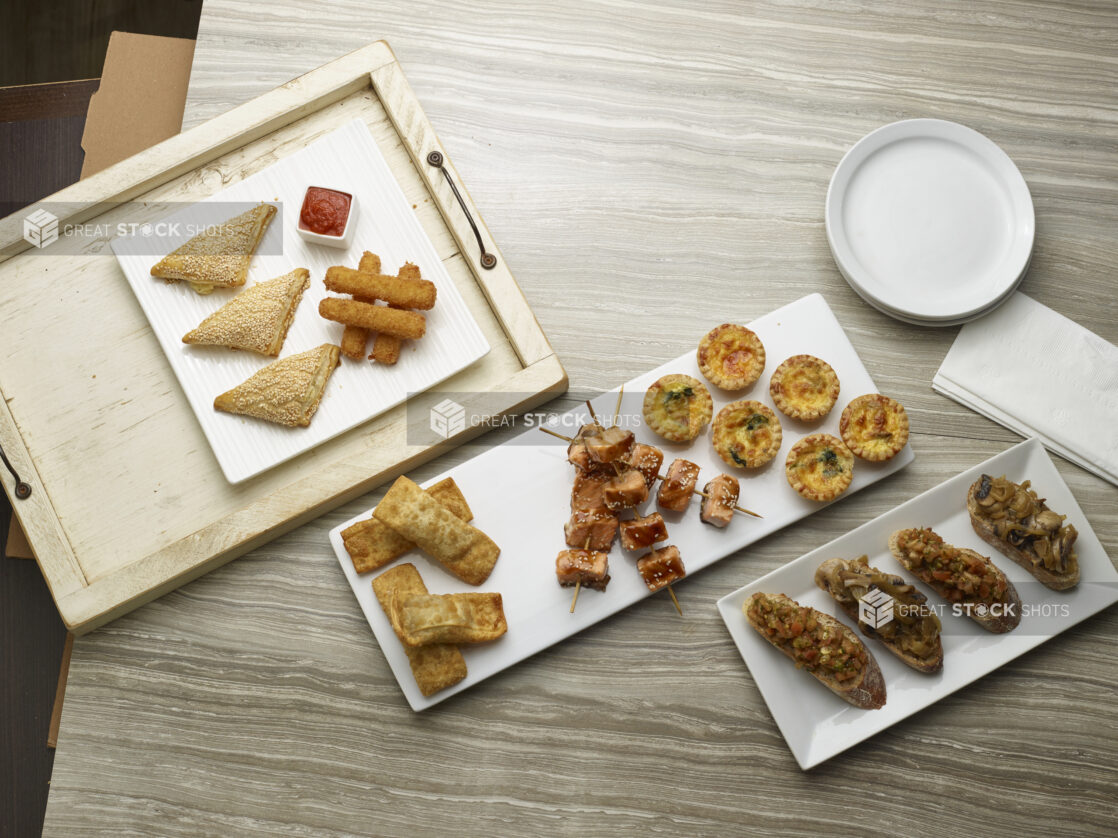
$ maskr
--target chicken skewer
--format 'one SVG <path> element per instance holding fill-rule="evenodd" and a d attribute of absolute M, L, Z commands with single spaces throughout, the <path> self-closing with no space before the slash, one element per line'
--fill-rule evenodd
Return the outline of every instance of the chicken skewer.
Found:
<path fill-rule="evenodd" d="M 538 427 L 537 429 L 569 443 L 576 442 L 574 438 L 567 436 L 543 427 Z M 763 518 L 764 516 L 735 504 L 733 508 L 737 512 L 757 518 Z M 692 489 L 694 494 L 709 499 L 709 495 L 698 489 Z M 662 481 L 666 479 L 664 475 L 657 474 L 656 478 Z"/>
<path fill-rule="evenodd" d="M 624 391 L 624 384 L 619 390 L 618 399 L 615 408 L 615 412 L 612 427 L 617 427 L 617 424 Z M 682 617 L 682 610 L 676 594 L 670 583 L 666 585 L 669 594 L 678 614 Z M 599 423 L 592 404 L 588 398 L 585 402 L 592 420 L 595 424 Z M 615 460 L 613 464 L 616 476 L 621 477 L 621 469 Z M 634 514 L 639 518 L 641 517 L 634 504 Z M 635 472 L 641 475 L 641 481 L 644 482 L 644 475 L 638 470 Z M 651 487 L 646 484 L 645 487 L 646 493 L 644 497 L 647 498 L 647 489 Z M 642 558 L 653 555 L 651 553 Z"/>

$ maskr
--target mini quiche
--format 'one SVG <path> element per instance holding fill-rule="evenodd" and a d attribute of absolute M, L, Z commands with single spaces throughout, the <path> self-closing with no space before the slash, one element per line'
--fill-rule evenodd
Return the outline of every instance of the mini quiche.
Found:
<path fill-rule="evenodd" d="M 909 435 L 909 422 L 904 407 L 892 398 L 879 394 L 868 394 L 854 398 L 841 414 L 839 429 L 843 440 L 854 454 L 869 461 L 885 461 L 895 456 L 907 443 Z"/>
<path fill-rule="evenodd" d="M 645 395 L 643 405 L 643 416 L 649 428 L 654 432 L 672 442 L 688 442 L 694 440 L 710 421 L 713 411 L 713 404 L 709 391 L 700 381 L 684 374 L 673 374 L 662 377 L 650 386 Z"/>
<path fill-rule="evenodd" d="M 744 327 L 731 324 L 721 324 L 701 338 L 697 352 L 697 360 L 701 372 L 711 383 L 725 390 L 741 390 L 757 381 L 765 367 L 766 355 L 762 342 L 754 332 Z"/>
<path fill-rule="evenodd" d="M 790 450 L 786 460 L 786 476 L 793 489 L 804 498 L 821 502 L 829 501 L 839 496 L 849 487 L 853 476 L 854 456 L 841 440 L 828 434 L 812 434 L 798 441 Z"/>
<path fill-rule="evenodd" d="M 744 400 L 727 404 L 719 413 L 714 422 L 712 435 L 715 450 L 727 464 L 743 468 L 757 468 L 771 461 L 780 450 L 782 439 L 782 427 L 776 414 L 768 406 L 758 401 Z"/>
<path fill-rule="evenodd" d="M 811 355 L 802 354 L 791 357 L 782 362 L 774 372 L 770 381 L 770 393 L 777 408 L 787 416 L 804 421 L 815 421 L 827 415 L 836 403 L 840 388 L 838 377 L 831 366 L 823 360 Z"/>

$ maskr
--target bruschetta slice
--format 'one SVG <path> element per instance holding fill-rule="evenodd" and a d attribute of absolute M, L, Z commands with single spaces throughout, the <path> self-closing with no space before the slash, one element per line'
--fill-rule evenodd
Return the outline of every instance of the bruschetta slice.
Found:
<path fill-rule="evenodd" d="M 1054 590 L 1065 590 L 1076 586 L 1080 579 L 1080 569 L 1074 547 L 1078 534 L 1074 525 L 1065 523 L 1066 515 L 1059 514 L 1048 508 L 1044 499 L 1039 497 L 1028 480 L 1018 484 L 1003 476 L 995 478 L 984 474 L 970 488 L 967 495 L 967 506 L 973 528 L 982 539 L 1025 569 L 1046 586 Z"/>
<path fill-rule="evenodd" d="M 939 617 L 927 605 L 927 598 L 901 577 L 885 573 L 869 565 L 867 555 L 854 559 L 831 558 L 822 563 L 815 574 L 815 583 L 831 596 L 847 616 L 857 621 L 862 633 L 879 641 L 906 665 L 921 672 L 932 673 L 942 670 L 944 657 Z M 863 619 L 866 611 L 880 618 L 871 623 Z M 871 610 L 859 606 L 866 596 Z"/>
<path fill-rule="evenodd" d="M 1003 633 L 1013 630 L 1020 622 L 1022 611 L 1020 598 L 1013 585 L 989 558 L 969 549 L 949 545 L 930 528 L 914 528 L 896 531 L 890 538 L 889 547 L 895 559 L 964 614 L 992 633 Z"/>
<path fill-rule="evenodd" d="M 774 646 L 842 699 L 860 709 L 878 709 L 886 703 L 886 688 L 878 663 L 853 631 L 831 616 L 800 604 L 783 594 L 759 593 L 753 594 L 743 605 L 743 611 L 750 625 Z"/>

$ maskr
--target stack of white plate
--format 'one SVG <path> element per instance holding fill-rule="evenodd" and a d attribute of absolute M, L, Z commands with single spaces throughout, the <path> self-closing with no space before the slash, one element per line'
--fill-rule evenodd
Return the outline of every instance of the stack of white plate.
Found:
<path fill-rule="evenodd" d="M 918 325 L 947 326 L 968 322 L 995 309 L 1011 295 L 1026 273 L 1035 238 L 1035 218 L 1030 192 L 1019 170 L 1005 152 L 983 135 L 958 123 L 933 119 L 913 119 L 886 125 L 865 136 L 848 151 L 834 172 L 828 191 L 825 217 L 829 244 L 839 269 L 855 291 L 877 309 L 897 319 Z"/>

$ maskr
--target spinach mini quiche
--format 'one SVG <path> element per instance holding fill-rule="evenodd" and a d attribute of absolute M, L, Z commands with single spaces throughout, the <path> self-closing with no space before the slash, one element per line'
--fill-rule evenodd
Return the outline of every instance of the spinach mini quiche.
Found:
<path fill-rule="evenodd" d="M 744 400 L 731 403 L 722 408 L 714 422 L 712 435 L 715 450 L 726 463 L 741 468 L 757 468 L 771 461 L 780 450 L 782 439 L 782 429 L 780 421 L 772 409 L 759 401 Z"/>
<path fill-rule="evenodd" d="M 840 439 L 831 435 L 819 433 L 810 435 L 798 441 L 790 450 L 787 456 L 785 469 L 788 482 L 796 492 L 806 499 L 825 502 L 836 498 L 849 487 L 853 475 L 854 455 Z"/>
<path fill-rule="evenodd" d="M 698 380 L 684 374 L 671 374 L 661 378 L 651 385 L 645 395 L 643 405 L 643 416 L 649 428 L 654 432 L 672 442 L 688 442 L 694 440 L 710 421 L 713 411 L 712 397 L 706 387 Z"/>

